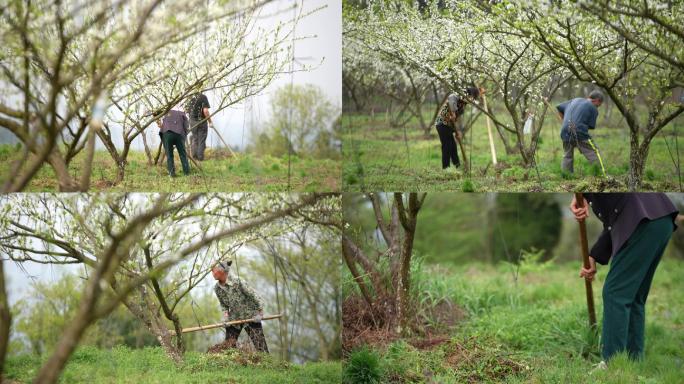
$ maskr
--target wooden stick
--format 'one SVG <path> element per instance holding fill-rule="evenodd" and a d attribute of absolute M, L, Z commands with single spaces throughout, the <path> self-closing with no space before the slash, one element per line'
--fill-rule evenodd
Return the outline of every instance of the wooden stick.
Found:
<path fill-rule="evenodd" d="M 222 137 L 219 132 L 214 126 L 213 124 L 209 126 L 215 131 L 215 132 L 223 144 L 227 147 L 231 154 L 234 158 L 238 158 L 236 154 L 226 142 Z"/>
<path fill-rule="evenodd" d="M 463 156 L 464 168 L 465 173 L 468 173 L 470 164 L 469 165 L 465 150 L 465 146 L 461 137 L 459 140 L 458 135 L 453 135 L 456 137 L 454 137 L 459 146 L 460 147 L 462 156 Z M 472 129 L 472 125 L 471 128 L 469 129 Z M 465 135 L 465 133 L 462 134 Z"/>
<path fill-rule="evenodd" d="M 158 163 L 161 153 L 163 145 L 163 144 L 161 141 L 158 147 L 157 152 L 154 159 L 154 165 L 156 166 Z"/>
<path fill-rule="evenodd" d="M 561 123 L 563 122 L 563 118 L 561 117 L 559 112 L 556 110 L 554 114 Z M 548 107 L 554 109 L 550 104 L 547 98 L 543 98 L 544 101 L 547 106 Z"/>
<path fill-rule="evenodd" d="M 250 319 L 238 320 L 207 325 L 187 328 L 183 328 L 180 333 L 186 333 L 218 328 L 233 325 L 255 322 L 256 321 L 255 317 Z M 281 313 L 276 315 L 271 315 L 265 316 L 260 320 L 268 320 L 275 319 L 279 318 L 283 316 Z M 174 330 L 169 330 L 171 336 L 176 334 Z"/>
<path fill-rule="evenodd" d="M 486 113 L 486 119 L 490 148 L 492 159 L 493 164 L 497 166 L 497 160 L 496 151 L 493 139 L 491 124 L 491 120 L 488 114 L 489 112 L 487 105 L 486 97 L 484 93 L 482 94 L 484 110 L 488 113 Z"/>
<path fill-rule="evenodd" d="M 593 296 L 592 282 L 585 278 L 585 287 L 589 322 L 592 329 L 595 329 L 597 324 Z M 585 220 L 579 221 L 580 237 L 580 244 L 582 253 L 583 265 L 585 269 L 590 268 L 588 246 Z M 584 205 L 584 198 L 582 193 L 575 193 L 575 196 L 577 207 L 582 208 Z"/>

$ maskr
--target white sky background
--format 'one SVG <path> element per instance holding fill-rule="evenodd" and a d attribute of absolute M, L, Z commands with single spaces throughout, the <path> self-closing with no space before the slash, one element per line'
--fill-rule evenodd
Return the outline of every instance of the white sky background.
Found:
<path fill-rule="evenodd" d="M 275 15 L 257 21 L 257 25 L 266 29 L 275 27 L 278 23 L 288 21 L 295 15 L 291 9 L 295 1 L 304 14 L 320 7 L 326 7 L 303 18 L 296 26 L 296 37 L 316 36 L 295 42 L 295 58 L 308 66 L 315 65 L 311 71 L 299 72 L 279 76 L 260 94 L 234 106 L 218 113 L 212 118 L 221 135 L 233 149 L 242 150 L 250 143 L 250 125 L 264 125 L 270 117 L 270 101 L 275 91 L 292 81 L 298 85 L 311 84 L 320 87 L 330 102 L 340 110 L 342 101 L 341 58 L 342 36 L 342 9 L 341 0 L 278 0 L 265 6 L 261 13 L 263 15 Z M 146 132 L 149 145 L 154 150 L 159 142 L 158 129 L 154 123 Z M 222 142 L 210 128 L 206 144 L 210 148 L 222 147 Z M 144 150 L 142 139 L 139 137 L 133 142 L 132 149 Z M 114 136 L 116 145 L 123 145 L 119 130 Z M 214 105 L 211 94 L 207 93 L 210 103 Z M 302 67 L 295 63 L 295 70 Z M 104 149 L 100 142 L 97 147 Z M 289 69 L 289 63 L 285 68 Z"/>
<path fill-rule="evenodd" d="M 32 290 L 30 283 L 34 280 L 52 283 L 58 281 L 62 275 L 70 273 L 85 277 L 84 267 L 81 265 L 49 265 L 30 262 L 25 262 L 20 265 L 23 269 L 19 267 L 18 263 L 7 260 L 4 265 L 8 297 L 11 306 L 20 298 L 28 298 Z M 231 275 L 237 277 L 237 269 L 241 278 L 249 282 L 255 278 L 249 276 L 243 265 L 249 261 L 255 259 L 258 255 L 255 250 L 246 245 L 239 249 L 233 257 L 237 262 L 237 268 L 232 268 Z M 210 273 L 196 288 L 199 291 L 204 291 L 212 289 L 215 281 Z"/>
<path fill-rule="evenodd" d="M 18 263 L 7 259 L 4 265 L 7 289 L 10 305 L 22 298 L 30 299 L 32 289 L 30 284 L 34 280 L 52 283 L 58 281 L 62 275 L 71 273 L 84 277 L 91 273 L 86 274 L 84 266 L 72 264 L 57 265 L 28 262 Z M 237 249 L 235 253 L 230 255 L 234 262 L 231 272 L 233 276 L 238 276 L 249 283 L 255 279 L 249 275 L 246 270 L 242 269 L 247 263 L 256 259 L 259 255 L 256 250 L 247 243 Z M 142 193 L 134 193 L 129 195 L 129 199 L 133 202 L 125 207 L 133 214 L 139 214 L 141 209 L 145 209 L 144 201 L 149 199 L 150 194 Z M 195 289 L 202 291 L 212 289 L 215 281 L 209 273 Z M 200 235 L 200 228 L 193 224 L 186 223 L 183 231 L 196 233 L 196 237 Z M 55 225 L 63 231 L 63 223 L 55 221 Z M 7 202 L 0 199 L 0 208 Z M 22 194 L 28 198 L 33 194 Z M 29 225 L 28 221 L 22 224 Z M 37 249 L 41 249 L 37 243 Z M 42 259 L 38 255 L 36 259 Z M 186 260 L 192 259 L 189 256 Z"/>
<path fill-rule="evenodd" d="M 9 303 L 11 307 L 20 299 L 30 300 L 34 294 L 30 284 L 33 279 L 50 283 L 56 283 L 63 275 L 71 273 L 80 276 L 85 276 L 84 267 L 71 265 L 49 265 L 27 262 L 22 264 L 26 272 L 20 269 L 16 262 L 9 261 L 4 264 Z M 242 246 L 233 257 L 233 264 L 230 271 L 231 278 L 239 278 L 255 289 L 264 298 L 272 296 L 275 288 L 270 284 L 261 280 L 255 276 L 250 274 L 247 266 L 248 262 L 259 257 L 256 251 L 248 246 Z M 193 290 L 185 300 L 191 300 L 191 297 L 197 297 L 207 293 L 212 293 L 215 282 L 212 275 L 208 274 Z M 208 345 L 222 341 L 223 333 L 218 331 L 210 331 L 205 333 Z M 198 313 L 204 315 L 219 307 L 218 298 L 215 303 L 216 308 L 205 308 L 197 306 L 193 309 Z M 265 314 L 276 313 L 275 304 L 265 299 Z M 180 320 L 187 326 L 195 326 L 195 319 L 185 318 Z M 10 336 L 14 339 L 22 336 L 16 332 Z M 248 336 L 241 334 L 241 341 Z M 216 322 L 221 320 L 217 317 Z"/>
<path fill-rule="evenodd" d="M 216 127 L 224 138 L 233 149 L 242 150 L 249 144 L 251 125 L 261 126 L 268 120 L 270 113 L 270 101 L 275 91 L 291 81 L 298 85 L 311 84 L 321 88 L 329 101 L 340 110 L 342 101 L 341 58 L 342 36 L 342 9 L 341 0 L 277 0 L 263 7 L 261 14 L 268 17 L 257 20 L 257 25 L 267 30 L 274 28 L 280 22 L 286 22 L 294 16 L 292 6 L 296 1 L 298 10 L 305 14 L 319 8 L 324 8 L 302 18 L 296 26 L 296 37 L 312 37 L 295 42 L 295 58 L 305 65 L 315 67 L 310 71 L 280 75 L 261 93 L 216 114 L 213 118 Z M 160 141 L 156 124 L 152 124 L 146 132 L 150 147 L 154 150 Z M 224 146 L 210 128 L 206 146 L 213 148 Z M 121 130 L 117 127 L 112 127 L 114 144 L 122 148 Z M 144 150 L 142 138 L 138 137 L 133 141 L 132 150 Z M 97 149 L 105 149 L 98 138 Z M 289 70 L 289 57 L 283 57 L 288 63 L 285 68 Z M 207 93 L 210 103 L 213 105 L 211 93 Z M 301 69 L 301 65 L 295 64 L 294 70 Z"/>

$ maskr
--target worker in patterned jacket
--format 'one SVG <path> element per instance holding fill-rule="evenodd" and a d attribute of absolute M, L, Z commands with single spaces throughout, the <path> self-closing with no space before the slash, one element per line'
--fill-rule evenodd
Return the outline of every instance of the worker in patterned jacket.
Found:
<path fill-rule="evenodd" d="M 263 301 L 252 288 L 246 285 L 239 278 L 233 279 L 229 277 L 229 268 L 233 261 L 230 260 L 226 261 L 220 261 L 212 267 L 212 275 L 217 281 L 214 290 L 223 311 L 223 321 L 229 321 L 249 319 L 255 318 L 254 322 L 228 326 L 226 328 L 226 341 L 229 341 L 230 346 L 234 347 L 243 328 L 245 328 L 256 350 L 262 352 L 268 353 L 268 349 L 261 322 L 263 315 Z"/>
<path fill-rule="evenodd" d="M 484 90 L 480 88 L 470 87 L 465 90 L 465 98 L 453 92 L 448 96 L 437 115 L 435 126 L 437 130 L 441 145 L 442 163 L 442 170 L 450 169 L 450 161 L 456 168 L 460 167 L 460 160 L 458 156 L 456 140 L 461 140 L 464 134 L 463 116 L 465 112 L 465 105 L 479 98 Z"/>

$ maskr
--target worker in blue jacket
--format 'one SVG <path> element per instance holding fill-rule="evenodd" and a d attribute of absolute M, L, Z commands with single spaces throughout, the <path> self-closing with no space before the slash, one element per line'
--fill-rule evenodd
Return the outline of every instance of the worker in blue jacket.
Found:
<path fill-rule="evenodd" d="M 585 98 L 576 98 L 559 104 L 556 108 L 562 120 L 561 137 L 563 144 L 564 156 L 561 163 L 561 169 L 565 172 L 574 173 L 574 151 L 576 147 L 591 164 L 599 164 L 601 168 L 603 175 L 605 175 L 605 170 L 599 150 L 588 131 L 595 129 L 598 115 L 598 108 L 602 105 L 604 97 L 600 91 L 594 90 Z"/>

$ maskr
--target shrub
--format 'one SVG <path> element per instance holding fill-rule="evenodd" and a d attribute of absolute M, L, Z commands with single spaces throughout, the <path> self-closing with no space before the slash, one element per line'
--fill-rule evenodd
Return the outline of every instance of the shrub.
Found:
<path fill-rule="evenodd" d="M 381 382 L 382 374 L 382 369 L 380 363 L 380 359 L 377 353 L 371 350 L 367 347 L 364 347 L 351 354 L 344 368 L 343 377 L 345 383 L 352 384 L 375 384 Z"/>

